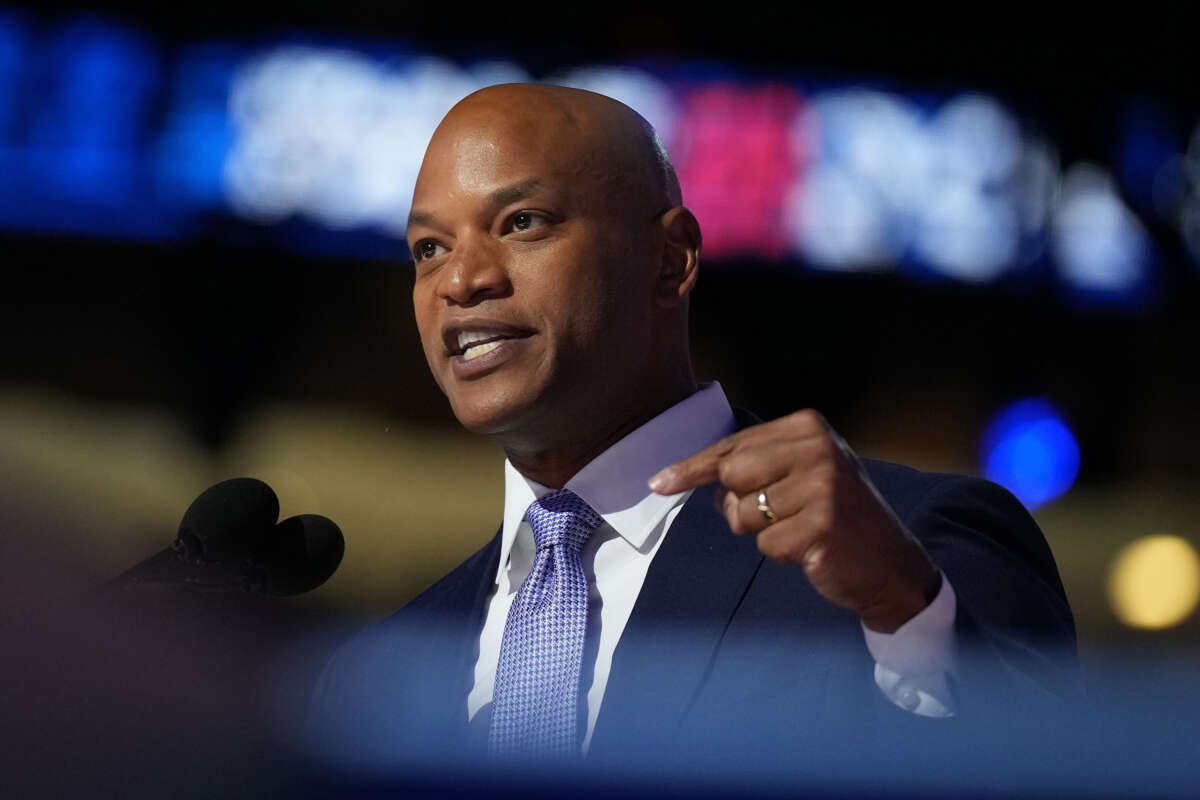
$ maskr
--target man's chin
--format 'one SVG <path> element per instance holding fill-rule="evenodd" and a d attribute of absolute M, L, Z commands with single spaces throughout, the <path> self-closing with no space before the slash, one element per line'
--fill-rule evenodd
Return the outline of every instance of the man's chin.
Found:
<path fill-rule="evenodd" d="M 460 397 L 451 399 L 452 410 L 462 426 L 473 433 L 494 437 L 501 436 L 521 426 L 521 420 L 530 417 L 532 404 L 526 398 L 494 397 L 474 398 Z"/>

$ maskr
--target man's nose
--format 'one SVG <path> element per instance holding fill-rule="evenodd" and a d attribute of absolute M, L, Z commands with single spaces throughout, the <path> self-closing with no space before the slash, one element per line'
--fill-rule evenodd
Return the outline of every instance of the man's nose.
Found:
<path fill-rule="evenodd" d="M 501 296 L 509 292 L 509 284 L 506 254 L 504 248 L 486 236 L 473 236 L 460 240 L 450 255 L 450 261 L 443 270 L 438 292 L 447 300 L 454 304 L 468 306 L 489 298 Z"/>

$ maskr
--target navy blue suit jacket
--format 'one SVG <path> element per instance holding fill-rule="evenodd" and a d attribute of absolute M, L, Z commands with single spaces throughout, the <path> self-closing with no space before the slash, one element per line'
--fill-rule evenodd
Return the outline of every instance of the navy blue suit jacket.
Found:
<path fill-rule="evenodd" d="M 809 764 L 861 764 L 864 758 L 906 758 L 933 748 L 962 747 L 970 731 L 1010 729 L 1019 709 L 1048 708 L 1081 694 L 1073 620 L 1051 552 L 1035 522 L 1017 500 L 996 484 L 970 477 L 927 473 L 865 458 L 862 462 L 873 484 L 947 577 L 957 594 L 956 633 L 960 647 L 955 720 L 927 720 L 896 708 L 878 689 L 857 616 L 820 598 L 797 566 L 781 566 L 761 556 L 753 537 L 736 537 L 713 507 L 714 485 L 696 490 L 676 518 L 652 564 L 616 652 L 588 758 L 625 763 L 649 753 L 657 764 L 677 758 L 698 769 L 767 760 L 786 762 L 800 752 Z M 476 759 L 484 737 L 467 722 L 466 706 L 487 599 L 499 564 L 499 532 L 484 547 L 394 615 L 367 630 L 339 652 L 321 678 L 312 705 L 316 746 L 342 765 L 384 769 L 444 758 Z"/>

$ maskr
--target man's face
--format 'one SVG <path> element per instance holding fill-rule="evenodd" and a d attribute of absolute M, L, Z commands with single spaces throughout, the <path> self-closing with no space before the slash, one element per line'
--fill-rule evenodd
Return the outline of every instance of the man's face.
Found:
<path fill-rule="evenodd" d="M 570 435 L 569 426 L 604 424 L 596 416 L 605 408 L 619 408 L 636 386 L 652 355 L 652 220 L 618 190 L 617 164 L 606 169 L 589 138 L 548 111 L 493 107 L 452 113 L 432 141 L 417 182 L 408 237 L 415 264 L 414 308 L 423 348 L 435 380 L 448 397 L 459 420 L 470 430 L 511 439 L 534 431 L 546 440 Z"/>

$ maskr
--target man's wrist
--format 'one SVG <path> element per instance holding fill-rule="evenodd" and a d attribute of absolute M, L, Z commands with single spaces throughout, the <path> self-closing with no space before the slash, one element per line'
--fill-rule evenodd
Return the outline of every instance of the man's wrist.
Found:
<path fill-rule="evenodd" d="M 954 715 L 956 706 L 951 688 L 951 677 L 956 674 L 956 643 L 954 627 L 958 603 L 951 582 L 942 574 L 938 594 L 929 606 L 893 633 L 880 633 L 863 626 L 866 646 L 875 662 L 875 683 L 887 698 L 897 706 L 920 716 L 942 717 Z"/>
<path fill-rule="evenodd" d="M 940 571 L 935 567 L 918 543 L 912 542 L 912 547 L 905 560 L 905 569 L 897 573 L 897 577 L 891 581 L 887 591 L 882 592 L 879 601 L 858 612 L 863 624 L 872 631 L 889 634 L 894 632 L 930 605 L 937 596 L 941 587 L 942 577 Z"/>

